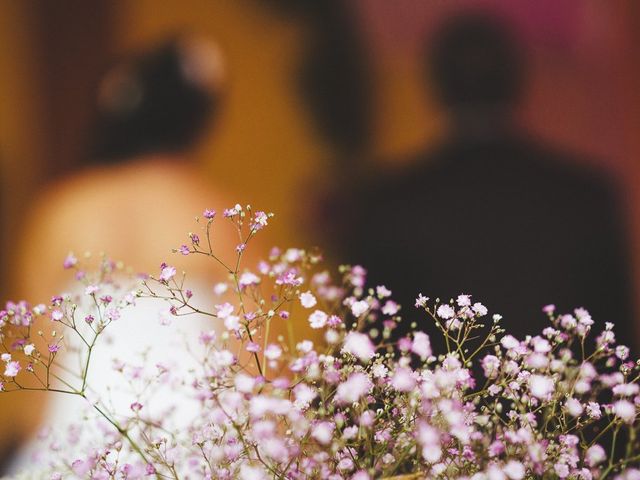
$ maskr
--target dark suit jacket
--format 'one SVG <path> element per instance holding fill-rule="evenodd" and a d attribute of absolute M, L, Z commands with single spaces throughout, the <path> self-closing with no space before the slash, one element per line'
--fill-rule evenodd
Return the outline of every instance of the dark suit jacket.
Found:
<path fill-rule="evenodd" d="M 522 339 L 527 334 L 537 334 L 549 324 L 541 308 L 551 302 L 566 313 L 579 306 L 588 309 L 596 322 L 597 332 L 607 322 L 615 322 L 618 340 L 637 351 L 632 333 L 632 316 L 627 239 L 617 191 L 611 180 L 600 172 L 578 168 L 566 155 L 519 136 L 513 135 L 491 140 L 446 143 L 436 150 L 422 155 L 416 168 L 398 175 L 351 181 L 352 187 L 334 203 L 333 244 L 340 260 L 361 264 L 368 269 L 372 284 L 385 284 L 402 304 L 405 316 L 419 321 L 419 328 L 428 332 L 438 341 L 430 321 L 414 309 L 413 302 L 419 291 L 432 298 L 450 299 L 461 293 L 472 294 L 474 300 L 483 302 L 491 312 L 503 314 L 503 324 L 510 333 Z M 409 322 L 405 322 L 399 333 L 406 333 Z"/>

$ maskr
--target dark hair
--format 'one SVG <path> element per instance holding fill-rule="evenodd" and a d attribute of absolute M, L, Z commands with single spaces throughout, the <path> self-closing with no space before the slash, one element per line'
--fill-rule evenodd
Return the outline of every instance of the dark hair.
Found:
<path fill-rule="evenodd" d="M 500 19 L 485 12 L 468 12 L 450 17 L 436 32 L 427 60 L 427 66 L 438 95 L 443 104 L 450 108 L 488 106 L 511 106 L 518 101 L 523 87 L 524 68 L 523 51 L 518 44 L 515 37 Z"/>
<path fill-rule="evenodd" d="M 219 103 L 219 93 L 199 82 L 190 74 L 185 46 L 180 39 L 173 39 L 153 49 L 119 65 L 106 76 L 99 95 L 98 114 L 92 148 L 92 158 L 101 163 L 113 163 L 138 155 L 165 152 L 180 152 L 192 146 L 200 136 Z"/>

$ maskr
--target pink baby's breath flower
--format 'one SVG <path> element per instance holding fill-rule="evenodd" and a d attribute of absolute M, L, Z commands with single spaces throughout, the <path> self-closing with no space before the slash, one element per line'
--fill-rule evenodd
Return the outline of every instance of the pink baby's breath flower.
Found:
<path fill-rule="evenodd" d="M 240 319 L 238 316 L 234 315 L 230 315 L 225 318 L 224 319 L 224 324 L 226 329 L 229 330 L 234 331 L 238 331 L 240 328 Z"/>
<path fill-rule="evenodd" d="M 590 467 L 594 467 L 598 465 L 607 459 L 606 453 L 603 447 L 598 444 L 594 444 L 594 445 L 590 447 L 587 451 L 585 455 L 585 461 Z"/>
<path fill-rule="evenodd" d="M 368 362 L 375 354 L 375 348 L 368 335 L 358 332 L 349 332 L 345 338 L 342 351 L 353 355 L 363 362 Z"/>
<path fill-rule="evenodd" d="M 566 463 L 562 462 L 558 462 L 554 464 L 554 471 L 559 478 L 563 479 L 568 477 L 570 472 L 568 467 Z"/>
<path fill-rule="evenodd" d="M 481 364 L 484 372 L 485 377 L 490 378 L 496 378 L 499 372 L 500 367 L 501 363 L 497 357 L 493 355 L 486 355 L 482 360 Z"/>
<path fill-rule="evenodd" d="M 350 404 L 359 401 L 364 395 L 368 394 L 373 386 L 368 376 L 361 372 L 356 372 L 351 374 L 345 382 L 338 385 L 335 398 L 339 404 Z"/>
<path fill-rule="evenodd" d="M 4 375 L 6 377 L 16 377 L 20 371 L 21 367 L 18 361 L 11 361 L 9 362 L 8 362 L 5 368 Z"/>
<path fill-rule="evenodd" d="M 223 216 L 226 218 L 231 218 L 237 215 L 241 212 L 242 208 L 239 204 L 237 204 L 232 208 L 228 208 L 223 211 Z"/>
<path fill-rule="evenodd" d="M 538 336 L 537 336 L 532 339 L 532 344 L 535 352 L 540 353 L 547 353 L 551 351 L 551 346 L 548 340 Z"/>
<path fill-rule="evenodd" d="M 203 217 L 209 220 L 211 220 L 215 217 L 216 213 L 215 210 L 207 209 L 205 209 L 203 213 Z"/>
<path fill-rule="evenodd" d="M 61 321 L 64 317 L 64 315 L 62 311 L 58 310 L 53 310 L 51 314 L 51 319 L 54 321 Z"/>
<path fill-rule="evenodd" d="M 583 412 L 583 407 L 581 403 L 575 398 L 572 397 L 567 400 L 565 404 L 567 411 L 571 416 L 575 417 L 579 417 Z"/>
<path fill-rule="evenodd" d="M 591 418 L 598 420 L 597 419 L 601 418 L 602 412 L 601 414 L 601 409 L 599 404 L 595 402 L 589 402 L 586 407 L 587 415 Z"/>
<path fill-rule="evenodd" d="M 164 282 L 168 282 L 171 279 L 176 275 L 176 271 L 175 267 L 170 266 L 166 265 L 161 270 L 161 275 L 160 273 L 159 279 Z"/>
<path fill-rule="evenodd" d="M 231 303 L 227 302 L 224 303 L 219 305 L 215 305 L 214 307 L 217 311 L 217 314 L 218 318 L 222 318 L 222 319 L 226 318 L 233 313 L 235 308 L 234 307 Z"/>
<path fill-rule="evenodd" d="M 626 400 L 620 400 L 615 402 L 613 408 L 615 415 L 626 423 L 631 423 L 635 420 L 636 414 L 636 409 L 634 404 Z"/>
<path fill-rule="evenodd" d="M 332 439 L 335 428 L 335 424 L 328 422 L 320 422 L 313 426 L 312 433 L 313 438 L 317 440 L 320 444 L 325 445 L 330 444 Z"/>
<path fill-rule="evenodd" d="M 250 228 L 254 231 L 258 231 L 267 226 L 268 222 L 268 216 L 265 212 L 261 211 L 259 211 L 255 213 L 253 221 Z"/>
<path fill-rule="evenodd" d="M 186 256 L 190 254 L 190 251 L 187 245 L 184 244 L 180 246 L 178 250 L 182 255 Z"/>
<path fill-rule="evenodd" d="M 206 331 L 200 332 L 200 334 L 199 339 L 202 344 L 207 345 L 212 343 L 216 338 L 216 331 L 212 330 L 207 332 Z"/>
<path fill-rule="evenodd" d="M 327 325 L 333 328 L 337 327 L 343 323 L 341 318 L 339 316 L 335 315 L 331 315 L 327 320 Z"/>
<path fill-rule="evenodd" d="M 55 353 L 59 351 L 60 350 L 60 346 L 57 344 L 51 344 L 49 345 L 48 346 L 48 351 L 51 353 Z"/>
<path fill-rule="evenodd" d="M 246 248 L 246 243 L 241 243 L 237 245 L 235 250 L 236 250 L 237 253 L 243 253 Z"/>
<path fill-rule="evenodd" d="M 77 265 L 78 261 L 78 260 L 73 253 L 69 253 L 65 259 L 63 263 L 63 268 L 65 269 L 69 269 Z"/>
<path fill-rule="evenodd" d="M 394 389 L 400 392 L 408 392 L 412 391 L 415 387 L 416 383 L 412 373 L 411 369 L 407 368 L 398 368 L 391 379 L 391 383 Z"/>
<path fill-rule="evenodd" d="M 351 478 L 350 480 L 371 480 L 370 476 L 366 470 L 358 470 Z"/>
<path fill-rule="evenodd" d="M 375 422 L 375 417 L 376 417 L 375 413 L 371 410 L 367 410 L 361 414 L 358 422 L 360 426 L 367 428 L 372 427 Z"/>
<path fill-rule="evenodd" d="M 317 303 L 316 297 L 309 291 L 302 293 L 299 295 L 299 299 L 301 303 L 301 305 L 305 308 L 310 308 L 314 307 Z"/>
<path fill-rule="evenodd" d="M 627 396 L 627 397 L 639 394 L 640 389 L 640 385 L 633 383 L 622 383 L 614 386 L 612 390 L 615 395 L 623 396 Z"/>
<path fill-rule="evenodd" d="M 429 337 L 426 333 L 422 332 L 415 332 L 413 340 L 411 347 L 412 352 L 420 357 L 424 361 L 432 355 L 432 351 Z"/>
<path fill-rule="evenodd" d="M 316 390 L 310 387 L 304 383 L 299 383 L 301 384 L 296 385 L 293 391 L 295 398 L 294 405 L 299 409 L 306 409 L 309 405 L 317 396 Z"/>

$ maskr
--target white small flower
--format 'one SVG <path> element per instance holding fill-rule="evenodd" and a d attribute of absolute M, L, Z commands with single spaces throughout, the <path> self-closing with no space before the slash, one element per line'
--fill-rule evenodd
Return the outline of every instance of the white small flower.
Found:
<path fill-rule="evenodd" d="M 255 385 L 255 379 L 248 375 L 241 373 L 237 373 L 234 378 L 234 382 L 236 390 L 242 393 L 251 393 Z"/>
<path fill-rule="evenodd" d="M 480 317 L 487 315 L 488 311 L 487 308 L 481 303 L 477 302 L 475 302 L 472 308 L 475 313 Z"/>
<path fill-rule="evenodd" d="M 224 319 L 224 324 L 226 329 L 229 330 L 236 331 L 240 329 L 240 318 L 234 315 L 230 315 L 225 318 Z"/>
<path fill-rule="evenodd" d="M 337 344 L 340 340 L 340 333 L 333 329 L 328 329 L 325 334 L 325 341 L 330 345 L 332 345 Z"/>
<path fill-rule="evenodd" d="M 504 473 L 512 480 L 521 480 L 525 475 L 525 470 L 524 466 L 520 461 L 510 460 L 503 468 Z"/>
<path fill-rule="evenodd" d="M 615 403 L 613 410 L 615 415 L 627 423 L 631 423 L 634 421 L 636 414 L 636 409 L 633 403 L 626 400 L 620 400 Z"/>
<path fill-rule="evenodd" d="M 432 351 L 429 336 L 423 332 L 414 332 L 414 337 L 411 348 L 411 351 L 420 357 L 423 361 L 432 355 Z"/>
<path fill-rule="evenodd" d="M 416 299 L 415 302 L 415 307 L 418 308 L 423 308 L 425 307 L 428 300 L 428 297 L 423 296 L 421 292 Z"/>
<path fill-rule="evenodd" d="M 351 306 L 351 310 L 352 314 L 356 317 L 359 317 L 365 313 L 369 308 L 369 304 L 364 300 L 354 302 Z"/>
<path fill-rule="evenodd" d="M 282 349 L 279 345 L 275 344 L 269 344 L 264 351 L 264 356 L 270 360 L 275 360 L 279 358 L 282 354 Z"/>
<path fill-rule="evenodd" d="M 399 310 L 400 308 L 398 304 L 392 300 L 388 300 L 385 304 L 382 309 L 382 313 L 386 315 L 392 316 L 396 314 Z"/>
<path fill-rule="evenodd" d="M 159 279 L 162 281 L 168 281 L 176 275 L 176 271 L 175 267 L 171 266 L 165 266 L 162 270 Z"/>
<path fill-rule="evenodd" d="M 449 305 L 448 304 L 444 304 L 439 306 L 437 310 L 437 314 L 440 318 L 445 319 L 449 319 L 454 317 L 455 313 L 454 309 Z"/>
<path fill-rule="evenodd" d="M 327 422 L 321 422 L 312 427 L 312 437 L 316 440 L 323 445 L 328 445 L 332 439 L 335 426 L 333 423 Z"/>
<path fill-rule="evenodd" d="M 605 450 L 599 444 L 595 444 L 589 448 L 586 453 L 585 456 L 586 463 L 591 467 L 594 467 L 606 460 L 607 456 Z"/>
<path fill-rule="evenodd" d="M 327 324 L 328 315 L 323 311 L 319 310 L 315 310 L 314 312 L 310 314 L 308 320 L 311 328 L 318 329 L 322 328 Z"/>
<path fill-rule="evenodd" d="M 382 285 L 376 287 L 376 293 L 379 299 L 385 298 L 390 296 L 392 292 L 384 286 Z"/>
<path fill-rule="evenodd" d="M 386 377 L 388 373 L 388 369 L 384 364 L 380 363 L 377 363 L 372 367 L 371 372 L 374 378 L 379 378 L 381 379 Z"/>
<path fill-rule="evenodd" d="M 228 285 L 227 284 L 223 282 L 219 282 L 214 286 L 213 290 L 215 294 L 219 296 L 224 294 L 228 289 Z"/>
<path fill-rule="evenodd" d="M 347 334 L 345 338 L 342 350 L 353 355 L 362 361 L 367 362 L 371 360 L 375 353 L 375 348 L 367 334 L 352 331 Z"/>
<path fill-rule="evenodd" d="M 629 355 L 630 352 L 629 348 L 623 345 L 620 345 L 616 347 L 615 353 L 618 358 L 623 361 L 627 359 Z"/>
<path fill-rule="evenodd" d="M 299 298 L 301 303 L 304 308 L 310 308 L 314 307 L 317 303 L 316 297 L 309 291 L 302 293 L 299 296 Z"/>
<path fill-rule="evenodd" d="M 300 342 L 296 345 L 297 350 L 303 353 L 309 353 L 313 348 L 313 342 L 312 342 L 308 340 L 302 340 L 304 341 Z"/>
<path fill-rule="evenodd" d="M 565 405 L 569 414 L 574 417 L 576 417 L 580 416 L 583 412 L 583 407 L 581 403 L 576 399 L 572 397 L 568 399 L 567 400 L 565 404 Z"/>
<path fill-rule="evenodd" d="M 554 388 L 554 382 L 552 378 L 546 376 L 540 375 L 531 375 L 529 379 L 529 388 L 532 395 L 540 399 L 545 399 L 553 392 Z"/>
<path fill-rule="evenodd" d="M 517 348 L 520 344 L 520 342 L 514 337 L 510 335 L 505 335 L 500 341 L 500 342 L 504 349 L 511 350 Z"/>
<path fill-rule="evenodd" d="M 463 307 L 472 305 L 471 304 L 471 298 L 469 295 L 461 294 L 462 295 L 458 295 L 456 302 L 457 302 L 458 306 Z"/>
<path fill-rule="evenodd" d="M 244 272 L 240 277 L 238 281 L 240 286 L 242 287 L 246 287 L 252 285 L 256 285 L 260 283 L 260 279 L 258 276 L 251 272 Z"/>

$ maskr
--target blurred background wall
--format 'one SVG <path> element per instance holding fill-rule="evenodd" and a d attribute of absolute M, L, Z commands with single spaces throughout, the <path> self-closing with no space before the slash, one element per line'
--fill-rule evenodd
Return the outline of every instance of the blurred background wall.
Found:
<path fill-rule="evenodd" d="M 30 198 L 46 182 L 77 169 L 86 162 L 86 141 L 94 108 L 96 84 L 115 57 L 146 46 L 176 32 L 193 32 L 217 39 L 224 52 L 229 68 L 228 96 L 219 127 L 197 154 L 212 182 L 241 201 L 277 212 L 271 239 L 278 244 L 309 243 L 300 221 L 311 199 L 307 187 L 331 180 L 340 170 L 329 170 L 327 160 L 333 156 L 332 148 L 312 124 L 296 83 L 296 75 L 313 35 L 333 32 L 332 15 L 315 27 L 313 2 L 277 0 L 168 0 L 160 1 L 4 0 L 0 4 L 0 149 L 2 260 L 4 268 L 2 297 L 11 285 L 10 259 L 15 234 Z M 619 176 L 628 199 L 636 265 L 640 267 L 640 166 L 640 96 L 640 5 L 632 1 L 606 2 L 571 0 L 560 3 L 548 0 L 519 2 L 481 1 L 507 17 L 521 34 L 532 54 L 530 91 L 521 116 L 538 136 L 583 154 L 584 162 L 598 162 Z M 359 0 L 354 2 L 327 1 L 326 7 L 349 11 L 350 32 L 361 44 L 371 70 L 365 74 L 371 88 L 371 134 L 365 161 L 383 163 L 436 141 L 443 123 L 423 79 L 422 62 L 423 46 L 431 31 L 451 9 L 465 6 L 465 2 Z"/>

